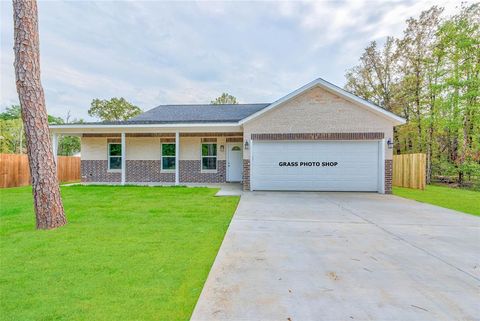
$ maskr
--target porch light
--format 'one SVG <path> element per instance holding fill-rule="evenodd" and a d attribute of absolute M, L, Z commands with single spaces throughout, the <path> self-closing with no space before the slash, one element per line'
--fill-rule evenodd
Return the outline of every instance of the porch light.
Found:
<path fill-rule="evenodd" d="M 224 152 L 224 145 L 220 145 L 220 152 Z"/>
<path fill-rule="evenodd" d="M 390 137 L 387 141 L 387 145 L 389 149 L 392 149 L 394 144 L 391 138 Z"/>
<path fill-rule="evenodd" d="M 249 149 L 249 144 L 247 139 L 244 144 L 244 149 L 247 150 Z"/>

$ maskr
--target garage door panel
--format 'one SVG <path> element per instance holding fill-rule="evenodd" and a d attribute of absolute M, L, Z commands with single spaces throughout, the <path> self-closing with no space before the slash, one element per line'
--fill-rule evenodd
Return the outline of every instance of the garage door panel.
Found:
<path fill-rule="evenodd" d="M 280 142 L 254 142 L 254 147 L 252 153 L 251 185 L 253 190 L 308 190 L 331 191 L 378 191 L 378 141 L 372 141 L 341 141 L 324 142 L 298 141 L 282 141 Z M 337 166 L 316 166 L 323 162 L 336 162 Z M 280 166 L 280 163 L 296 163 L 296 166 Z M 301 165 L 303 163 L 313 162 L 313 166 Z"/>

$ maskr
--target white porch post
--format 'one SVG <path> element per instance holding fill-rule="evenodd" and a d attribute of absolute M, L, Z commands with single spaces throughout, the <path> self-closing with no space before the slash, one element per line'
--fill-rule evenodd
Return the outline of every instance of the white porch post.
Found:
<path fill-rule="evenodd" d="M 54 156 L 55 164 L 59 163 L 58 162 L 58 158 L 57 156 L 58 152 L 58 148 L 59 134 L 53 133 L 52 136 L 52 151 Z"/>
<path fill-rule="evenodd" d="M 125 185 L 126 177 L 126 145 L 125 132 L 122 132 L 121 135 L 121 184 L 124 185 Z"/>
<path fill-rule="evenodd" d="M 175 185 L 179 185 L 179 166 L 180 148 L 180 135 L 178 131 L 176 132 L 175 141 Z"/>

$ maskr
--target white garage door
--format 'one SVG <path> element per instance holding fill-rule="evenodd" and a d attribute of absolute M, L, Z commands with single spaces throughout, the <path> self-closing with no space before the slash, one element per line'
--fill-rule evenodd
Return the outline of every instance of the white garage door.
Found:
<path fill-rule="evenodd" d="M 382 187 L 379 180 L 379 141 L 254 141 L 252 148 L 251 184 L 252 190 L 281 190 L 304 191 L 381 191 Z"/>

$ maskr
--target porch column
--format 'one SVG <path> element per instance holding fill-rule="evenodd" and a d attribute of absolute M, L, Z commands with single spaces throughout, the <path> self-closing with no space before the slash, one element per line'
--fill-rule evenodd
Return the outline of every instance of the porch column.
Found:
<path fill-rule="evenodd" d="M 121 184 L 124 185 L 125 185 L 126 177 L 126 139 L 125 132 L 122 132 L 121 135 Z"/>
<path fill-rule="evenodd" d="M 179 185 L 179 166 L 180 148 L 180 136 L 178 131 L 176 132 L 175 141 L 175 185 Z"/>
<path fill-rule="evenodd" d="M 52 150 L 55 162 L 55 164 L 58 164 L 58 158 L 57 156 L 58 152 L 58 148 L 59 134 L 53 133 L 52 136 Z"/>

